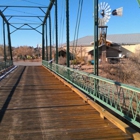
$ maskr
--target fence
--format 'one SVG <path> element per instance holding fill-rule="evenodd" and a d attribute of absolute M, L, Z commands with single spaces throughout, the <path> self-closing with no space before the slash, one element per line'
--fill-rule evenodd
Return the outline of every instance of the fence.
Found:
<path fill-rule="evenodd" d="M 0 62 L 0 72 L 8 68 L 13 65 L 13 62 L 10 60 L 9 60 L 5 62 Z"/>

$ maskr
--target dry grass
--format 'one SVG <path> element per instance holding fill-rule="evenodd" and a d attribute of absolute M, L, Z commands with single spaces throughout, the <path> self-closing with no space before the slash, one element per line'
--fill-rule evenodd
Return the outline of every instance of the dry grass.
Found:
<path fill-rule="evenodd" d="M 106 78 L 114 80 L 120 82 L 131 85 L 138 87 L 140 87 L 140 73 L 139 75 L 140 67 L 140 56 L 138 55 L 134 55 L 129 58 L 130 59 L 125 59 L 124 61 L 117 64 L 105 64 L 100 66 L 100 76 L 106 77 Z"/>
<path fill-rule="evenodd" d="M 113 80 L 119 82 L 131 85 L 136 87 L 140 87 L 140 75 L 139 70 L 140 72 L 140 55 L 138 54 L 136 54 L 132 56 L 129 59 L 127 58 L 122 59 L 121 62 L 120 62 L 116 64 L 112 64 L 106 63 L 99 65 L 99 76 L 105 77 L 105 78 Z M 78 69 L 89 73 L 94 73 L 94 65 L 83 65 Z"/>

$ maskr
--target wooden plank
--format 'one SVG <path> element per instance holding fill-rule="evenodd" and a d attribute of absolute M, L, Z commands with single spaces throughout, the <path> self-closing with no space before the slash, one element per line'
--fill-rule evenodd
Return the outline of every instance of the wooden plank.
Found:
<path fill-rule="evenodd" d="M 70 88 L 66 86 L 50 73 L 40 66 L 33 67 L 18 67 L 18 69 L 6 79 L 2 80 L 0 84 L 0 97 L 1 109 L 0 116 L 3 116 L 0 123 L 0 139 L 5 140 L 42 140 L 73 140 L 77 139 L 82 140 L 89 140 L 98 139 L 107 140 L 105 139 L 114 140 L 129 140 L 133 138 L 123 132 L 110 122 L 106 119 L 104 120 L 100 118 L 100 114 L 93 108 L 89 104 L 85 103 L 81 97 L 76 94 Z M 6 101 L 7 105 L 4 105 Z"/>
<path fill-rule="evenodd" d="M 134 138 L 132 139 L 139 140 L 140 138 L 140 133 L 135 130 L 131 127 L 125 123 L 123 122 L 119 119 L 113 115 L 103 108 L 98 104 L 92 100 L 87 96 L 79 90 L 70 84 L 68 83 L 60 77 L 56 75 L 56 74 L 52 72 L 48 69 L 46 69 L 50 72 L 62 82 L 69 87 L 76 93 L 81 97 L 83 98 L 86 103 L 88 103 L 100 113 L 100 117 L 104 119 L 106 118 L 115 125 L 119 128 L 124 132 L 131 136 L 132 137 Z M 43 66 L 45 69 L 47 68 Z"/>

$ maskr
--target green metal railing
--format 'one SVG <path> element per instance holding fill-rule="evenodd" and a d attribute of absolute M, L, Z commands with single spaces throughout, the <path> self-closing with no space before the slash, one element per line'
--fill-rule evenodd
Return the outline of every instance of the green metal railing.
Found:
<path fill-rule="evenodd" d="M 52 63 L 52 64 L 47 61 L 42 60 L 42 65 L 46 67 L 67 81 L 79 89 L 93 98 L 93 100 L 97 101 L 104 105 L 126 119 L 133 124 L 139 128 L 140 128 L 140 89 L 135 87 L 129 86 L 125 84 L 120 83 L 98 76 L 69 68 L 68 67 Z M 95 84 L 96 81 L 96 86 L 94 86 Z M 97 87 L 96 88 L 96 89 L 93 88 Z"/>
<path fill-rule="evenodd" d="M 13 61 L 11 60 L 7 60 L 6 62 L 2 61 L 4 62 L 0 62 L 0 72 L 4 70 L 13 65 Z"/>

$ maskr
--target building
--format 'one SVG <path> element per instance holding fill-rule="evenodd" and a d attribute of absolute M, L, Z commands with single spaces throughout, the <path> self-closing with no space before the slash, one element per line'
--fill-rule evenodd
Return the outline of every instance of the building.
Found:
<path fill-rule="evenodd" d="M 98 55 L 99 59 L 103 62 L 108 61 L 111 59 L 117 59 L 121 56 L 122 52 L 121 50 L 121 46 L 115 43 L 112 43 L 108 41 L 106 41 L 106 45 L 101 45 L 98 47 L 98 51 L 99 57 Z M 88 60 L 92 60 L 94 55 L 94 49 L 92 49 L 92 50 L 88 52 Z M 93 42 L 92 44 L 94 44 Z"/>
<path fill-rule="evenodd" d="M 107 42 L 106 53 L 105 57 L 115 57 L 126 56 L 128 57 L 134 53 L 140 52 L 140 33 L 136 33 L 132 34 L 117 34 L 107 35 Z M 93 55 L 92 53 L 94 49 L 94 36 L 87 36 L 80 38 L 77 40 L 76 41 L 77 45 L 72 45 L 76 43 L 73 41 L 70 42 L 70 51 L 71 53 L 75 53 L 78 57 L 87 57 L 85 58 L 89 60 L 94 59 L 89 55 Z M 101 52 L 103 52 L 103 47 L 100 46 L 99 49 L 99 54 L 101 57 Z M 66 44 L 64 44 L 63 47 L 66 51 Z"/>

